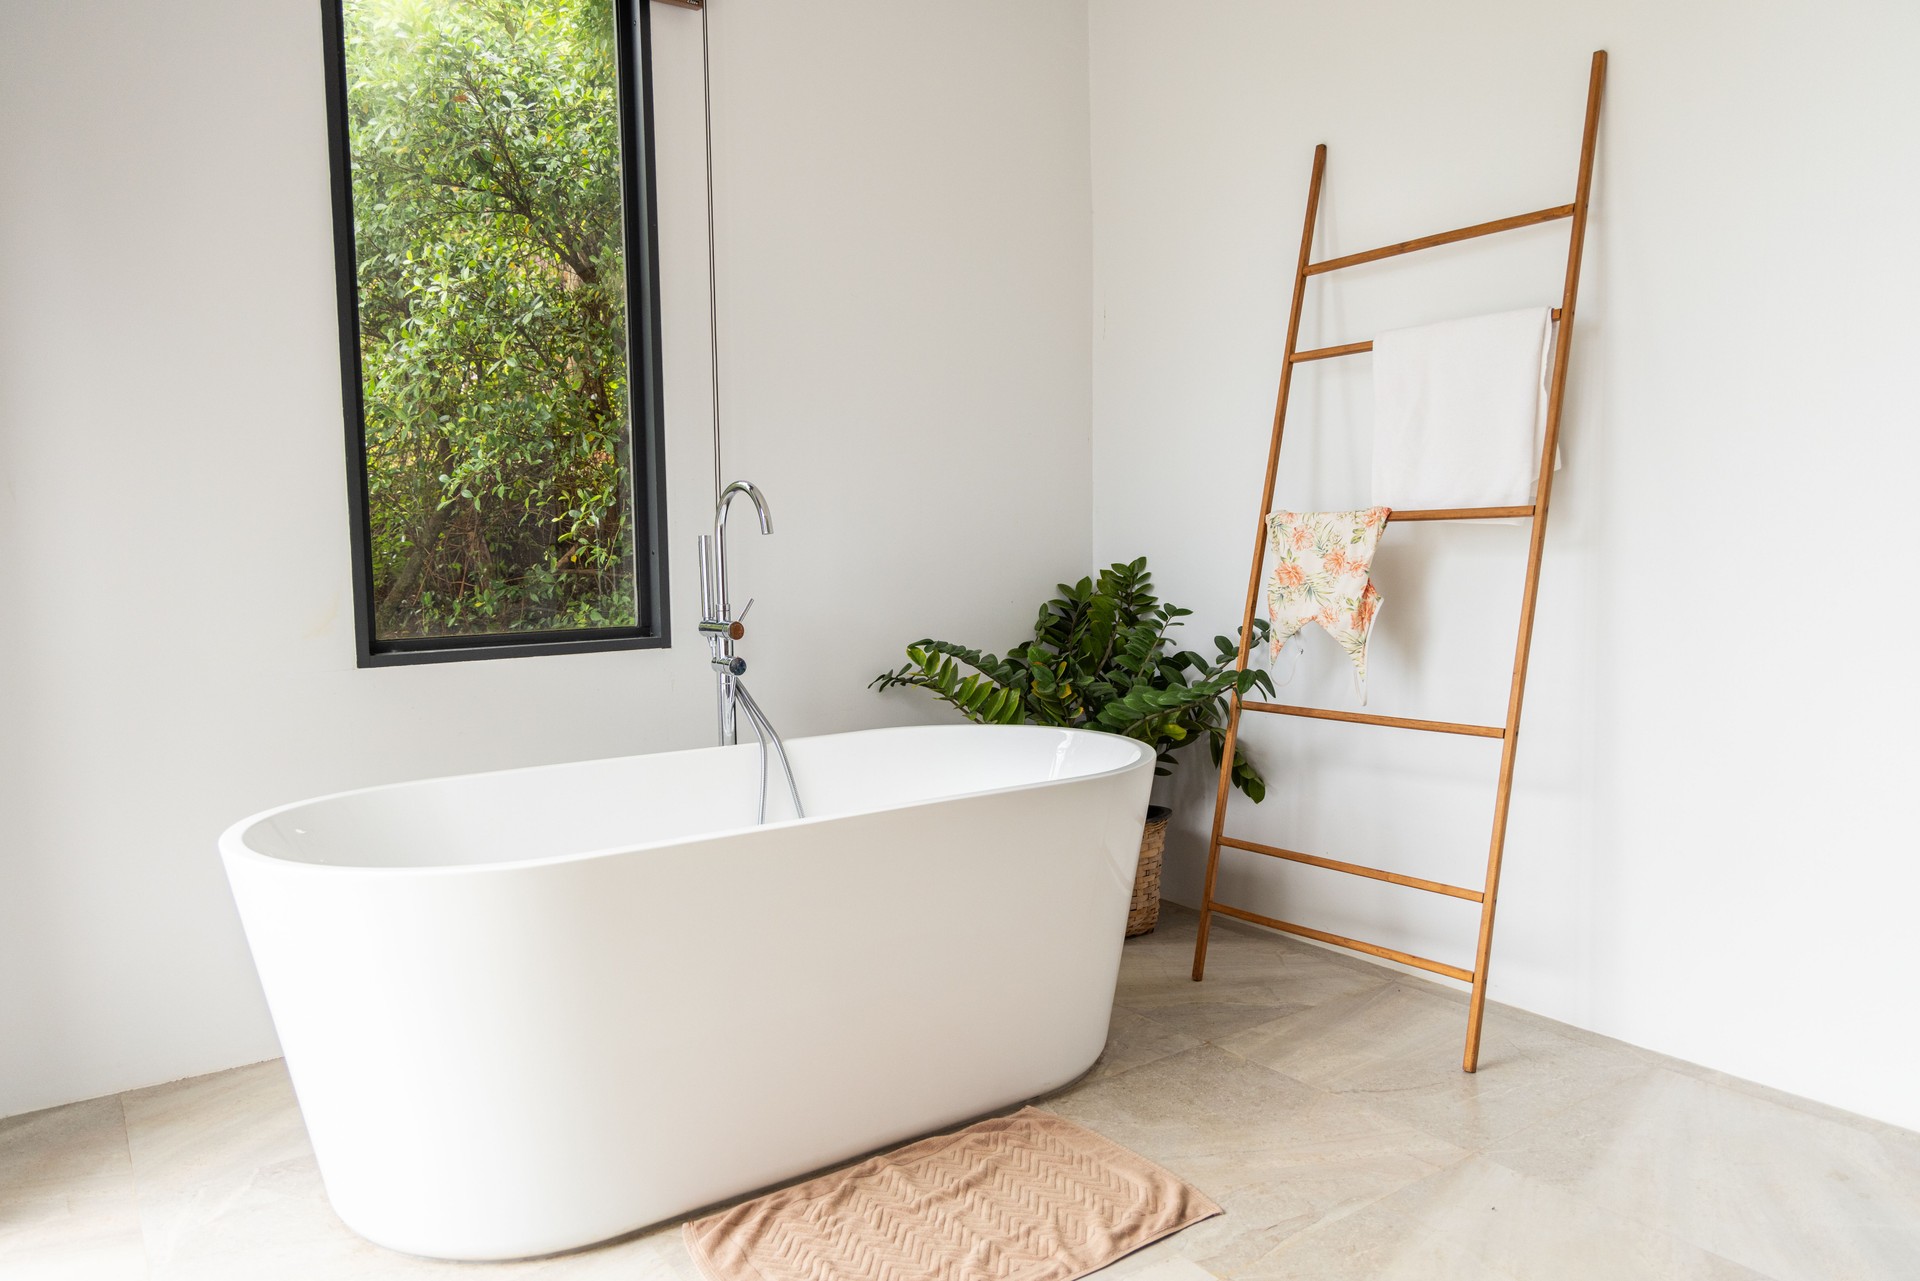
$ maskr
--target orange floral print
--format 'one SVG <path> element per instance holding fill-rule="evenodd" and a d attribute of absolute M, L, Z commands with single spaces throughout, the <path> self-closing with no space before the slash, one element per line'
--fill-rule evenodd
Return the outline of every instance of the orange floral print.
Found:
<path fill-rule="evenodd" d="M 1368 590 L 1364 592 L 1353 612 L 1351 626 L 1355 630 L 1365 631 L 1370 625 L 1377 610 L 1379 595 L 1368 582 Z"/>
<path fill-rule="evenodd" d="M 1354 664 L 1356 687 L 1364 704 L 1367 639 L 1383 598 L 1369 580 L 1371 560 L 1391 511 L 1386 507 L 1324 513 L 1273 512 L 1268 516 L 1269 546 L 1275 563 L 1268 580 L 1267 595 L 1274 656 L 1309 623 L 1317 623 L 1338 642 Z"/>

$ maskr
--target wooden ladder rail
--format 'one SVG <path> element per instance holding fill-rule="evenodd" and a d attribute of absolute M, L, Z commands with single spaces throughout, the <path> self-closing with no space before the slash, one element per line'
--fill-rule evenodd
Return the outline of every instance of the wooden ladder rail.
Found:
<path fill-rule="evenodd" d="M 1315 263 L 1310 260 L 1327 153 L 1324 143 L 1315 149 L 1241 632 L 1235 670 L 1246 670 L 1267 542 L 1266 518 L 1272 504 L 1295 364 L 1371 351 L 1372 341 L 1301 351 L 1297 346 L 1306 281 L 1309 276 L 1561 218 L 1570 218 L 1569 248 L 1558 319 L 1536 498 L 1531 506 L 1395 511 L 1389 521 L 1447 520 L 1504 517 L 1531 517 L 1528 557 L 1506 715 L 1502 726 L 1485 726 L 1316 709 L 1231 698 L 1209 844 L 1192 978 L 1203 979 L 1212 917 L 1216 913 L 1455 978 L 1472 985 L 1462 1070 L 1476 1072 L 1482 1033 L 1493 932 L 1545 536 L 1571 350 L 1607 56 L 1603 49 L 1592 56 L 1574 202 Z M 1224 826 L 1241 715 L 1246 711 L 1500 739 L 1502 747 L 1489 848 L 1482 890 L 1475 891 L 1225 836 Z M 1474 965 L 1470 970 L 1225 905 L 1214 899 L 1222 846 L 1480 903 Z"/>

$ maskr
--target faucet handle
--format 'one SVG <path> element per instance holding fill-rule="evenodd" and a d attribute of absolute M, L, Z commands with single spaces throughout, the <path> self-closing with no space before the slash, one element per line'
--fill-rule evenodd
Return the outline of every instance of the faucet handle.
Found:
<path fill-rule="evenodd" d="M 747 603 L 741 610 L 736 621 L 742 623 L 752 607 L 755 598 L 750 597 Z M 738 639 L 737 635 L 734 639 Z"/>

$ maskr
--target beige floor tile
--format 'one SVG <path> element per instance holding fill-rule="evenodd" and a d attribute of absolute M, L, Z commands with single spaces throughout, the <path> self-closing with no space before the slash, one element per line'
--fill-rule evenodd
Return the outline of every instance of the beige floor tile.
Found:
<path fill-rule="evenodd" d="M 1315 958 L 1364 974 L 1381 975 L 1390 973 L 1379 967 L 1340 952 L 1322 948 L 1224 916 L 1215 915 L 1211 929 L 1206 971 L 1209 978 L 1239 965 L 1272 966 L 1289 952 Z M 1198 915 L 1189 909 L 1172 904 L 1163 904 L 1162 925 L 1151 935 L 1127 941 L 1123 958 L 1148 962 L 1163 970 L 1190 973 L 1198 930 Z"/>
<path fill-rule="evenodd" d="M 1211 1046 L 1202 1046 L 1073 1090 L 1048 1102 L 1048 1108 L 1096 1130 L 1184 1177 L 1220 1204 L 1227 1213 L 1182 1232 L 1179 1252 L 1222 1276 L 1254 1261 L 1289 1236 L 1383 1196 L 1465 1155 L 1458 1148 L 1355 1103 L 1298 1083 Z"/>
<path fill-rule="evenodd" d="M 1217 1281 L 1217 1274 L 1203 1268 L 1189 1259 L 1177 1255 L 1148 1261 L 1138 1268 L 1123 1273 L 1117 1270 L 1123 1265 L 1115 1264 L 1091 1275 L 1104 1281 Z"/>
<path fill-rule="evenodd" d="M 1491 1160 L 1782 1281 L 1890 1281 L 1920 1276 L 1920 1135 L 1891 1129 L 1875 1133 L 1654 1066 L 1487 1150 Z"/>
<path fill-rule="evenodd" d="M 1127 940 L 1123 954 L 1123 963 L 1149 962 L 1161 971 L 1189 971 L 1192 963 L 1198 923 L 1197 913 L 1179 905 L 1163 902 L 1161 922 L 1152 934 Z M 1252 952 L 1270 953 L 1274 944 L 1286 942 L 1280 936 L 1248 926 L 1228 918 L 1216 917 L 1211 937 L 1210 959 Z"/>
<path fill-rule="evenodd" d="M 1831 1121 L 1897 1142 L 1910 1140 L 1915 1132 L 1859 1115 L 1835 1106 L 1791 1094 L 1783 1090 L 1740 1078 L 1718 1070 L 1691 1063 L 1654 1051 L 1631 1046 L 1578 1029 L 1568 1029 L 1577 1035 L 1591 1036 L 1602 1042 L 1625 1049 L 1649 1063 L 1710 1084 L 1721 1086 L 1749 1096 L 1818 1118 Z"/>
<path fill-rule="evenodd" d="M 1485 1262 L 1439 1234 L 1383 1209 L 1371 1207 L 1300 1234 L 1234 1274 L 1238 1281 L 1517 1281 L 1507 1274 L 1490 1271 Z M 1559 1281 L 1550 1275 L 1526 1281 Z"/>
<path fill-rule="evenodd" d="M 23 1187 L 67 1182 L 102 1175 L 127 1174 L 130 1168 L 123 1112 L 118 1096 L 53 1108 L 0 1120 L 0 1223 L 7 1218 L 8 1194 Z"/>
<path fill-rule="evenodd" d="M 1255 938 L 1242 929 L 1216 928 L 1203 982 L 1190 979 L 1191 945 L 1123 968 L 1116 993 L 1117 1007 L 1133 1011 L 1200 1040 L 1220 1040 L 1257 1026 L 1386 985 L 1392 976 L 1377 967 L 1356 965 L 1315 948 L 1293 945 L 1273 937 Z"/>
<path fill-rule="evenodd" d="M 1139 1067 L 1167 1056 L 1193 1048 L 1201 1043 L 1199 1039 L 1129 1010 L 1116 1007 L 1112 1013 L 1107 1045 L 1100 1058 L 1088 1074 L 1074 1084 L 1081 1085 Z"/>
<path fill-rule="evenodd" d="M 1091 1275 L 1099 1281 L 1153 1281 L 1159 1269 L 1187 1269 L 1186 1278 L 1206 1278 L 1217 1275 L 1202 1268 L 1196 1275 L 1192 1270 L 1200 1267 L 1187 1255 L 1186 1248 L 1191 1229 L 1153 1243 Z"/>
<path fill-rule="evenodd" d="M 1197 926 L 1197 913 L 1183 906 L 1162 900 L 1157 927 L 1149 934 L 1127 938 L 1124 948 L 1128 954 L 1144 951 L 1191 949 Z"/>
<path fill-rule="evenodd" d="M 262 1257 L 298 1259 L 317 1276 L 328 1275 L 357 1244 L 328 1208 L 283 1064 L 274 1061 L 124 1095 L 128 1142 L 140 1191 L 140 1224 L 154 1278 L 239 1278 Z M 371 1272 L 384 1261 L 367 1256 L 358 1261 Z"/>
<path fill-rule="evenodd" d="M 1479 1157 L 1470 1157 L 1325 1228 L 1297 1236 L 1242 1275 L 1259 1278 L 1444 1277 L 1569 1281 L 1765 1281 L 1762 1274 Z"/>
<path fill-rule="evenodd" d="M 134 1174 L 144 1187 L 190 1184 L 220 1177 L 242 1177 L 284 1161 L 310 1157 L 310 1150 L 283 1062 L 276 1060 L 128 1093 L 122 1097 L 126 1120 L 126 1141 Z"/>
<path fill-rule="evenodd" d="M 1477 1072 L 1466 1074 L 1459 1065 L 1465 1030 L 1465 1006 L 1431 985 L 1396 980 L 1260 1025 L 1218 1042 L 1226 1049 L 1314 1086 L 1362 1099 L 1455 1144 L 1474 1149 L 1530 1126 L 1644 1068 L 1644 1061 L 1625 1047 L 1598 1045 L 1561 1035 L 1550 1021 L 1495 1007 L 1488 1010 Z"/>
<path fill-rule="evenodd" d="M 651 1238 L 631 1238 L 601 1248 L 543 1259 L 477 1267 L 400 1255 L 358 1237 L 332 1213 L 283 1066 L 277 1061 L 127 1095 L 128 1137 L 140 1190 L 139 1220 L 154 1281 L 258 1281 L 263 1261 L 297 1262 L 302 1281 L 345 1279 L 521 1277 L 670 1281 L 675 1275 Z"/>
<path fill-rule="evenodd" d="M 10 1281 L 140 1281 L 148 1275 L 132 1176 L 124 1170 L 58 1182 L 17 1185 L 0 1194 L 0 1276 Z"/>

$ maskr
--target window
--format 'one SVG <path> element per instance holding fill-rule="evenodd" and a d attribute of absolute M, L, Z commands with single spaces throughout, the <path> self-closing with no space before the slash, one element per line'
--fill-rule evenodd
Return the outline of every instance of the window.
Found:
<path fill-rule="evenodd" d="M 663 493 L 647 4 L 617 0 L 323 0 L 357 624 L 361 666 L 666 644 Z"/>

